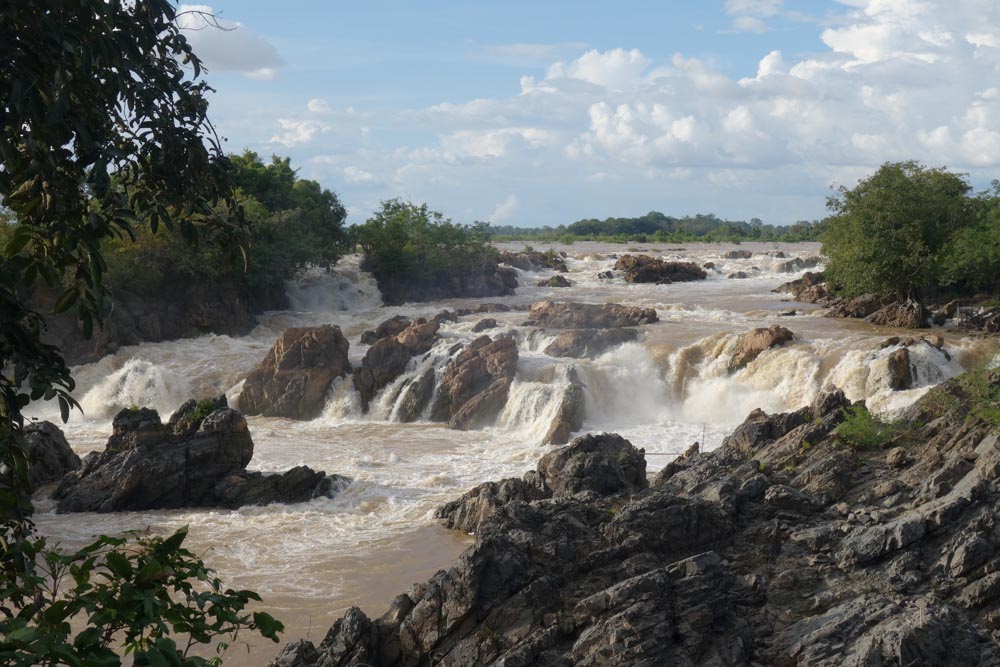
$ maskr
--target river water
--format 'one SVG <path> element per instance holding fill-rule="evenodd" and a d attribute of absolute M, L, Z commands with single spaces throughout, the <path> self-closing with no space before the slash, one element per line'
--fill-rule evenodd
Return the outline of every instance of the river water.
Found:
<path fill-rule="evenodd" d="M 476 307 L 481 301 L 526 305 L 543 299 L 618 303 L 656 308 L 661 321 L 643 328 L 643 337 L 592 360 L 551 359 L 541 352 L 550 336 L 522 326 L 525 312 L 494 313 L 501 327 L 487 333 L 513 331 L 520 349 L 518 373 L 505 409 L 491 429 L 461 433 L 433 423 L 398 424 L 392 419 L 402 383 L 430 364 L 443 368 L 450 345 L 472 339 L 476 315 L 442 327 L 443 340 L 427 359 L 415 358 L 408 373 L 384 390 L 364 415 L 348 378 L 334 383 L 323 416 L 308 422 L 256 417 L 248 419 L 256 450 L 249 468 L 275 472 L 302 464 L 353 478 L 352 484 L 334 499 L 235 510 L 197 510 L 57 515 L 46 498 L 37 500 L 39 530 L 68 546 L 79 546 L 96 534 L 147 529 L 163 532 L 189 525 L 189 544 L 232 586 L 260 591 L 266 608 L 287 624 L 286 640 L 307 636 L 317 641 L 350 604 L 378 616 L 395 595 L 450 564 L 470 542 L 470 537 L 443 529 L 433 520 L 433 509 L 481 482 L 523 474 L 548 448 L 540 445 L 567 385 L 566 372 L 574 365 L 586 388 L 584 431 L 615 431 L 646 450 L 651 473 L 697 440 L 710 450 L 754 408 L 781 412 L 806 405 L 829 383 L 887 416 L 899 413 L 932 386 L 970 365 L 998 359 L 1000 343 L 943 330 L 948 356 L 924 343 L 910 347 L 917 387 L 899 392 L 889 390 L 885 359 L 894 348 L 879 349 L 885 337 L 902 333 L 856 321 L 820 317 L 817 307 L 793 303 L 771 290 L 802 273 L 779 273 L 775 251 L 802 258 L 817 255 L 819 244 L 643 245 L 641 251 L 666 258 L 716 263 L 706 281 L 665 285 L 634 285 L 596 277 L 615 263 L 609 255 L 637 250 L 620 245 L 578 243 L 555 248 L 568 252 L 570 288 L 538 288 L 535 283 L 555 272 L 522 272 L 516 296 L 497 299 L 444 301 L 385 308 L 372 277 L 358 270 L 358 257 L 345 257 L 332 274 L 308 273 L 289 287 L 292 309 L 262 315 L 259 326 L 246 337 L 213 336 L 128 347 L 98 362 L 74 369 L 84 414 L 74 414 L 64 431 L 80 455 L 104 447 L 115 412 L 131 405 L 155 407 L 164 419 L 186 399 L 227 394 L 233 406 L 243 378 L 261 361 L 279 333 L 288 327 L 336 323 L 350 340 L 352 364 L 359 365 L 365 351 L 359 334 L 393 315 L 430 316 L 446 308 Z M 766 352 L 735 375 L 726 370 L 737 335 L 745 330 L 779 323 L 796 333 L 795 342 Z M 267 664 L 277 647 L 250 639 L 249 656 L 241 645 L 230 650 L 237 664 Z M 724 259 L 724 252 L 735 249 L 753 251 L 750 259 Z M 43 405 L 35 416 L 53 419 L 53 411 Z M 736 270 L 750 275 L 745 279 L 727 279 Z M 521 250 L 519 244 L 499 244 L 502 249 Z M 796 316 L 778 315 L 793 308 Z"/>

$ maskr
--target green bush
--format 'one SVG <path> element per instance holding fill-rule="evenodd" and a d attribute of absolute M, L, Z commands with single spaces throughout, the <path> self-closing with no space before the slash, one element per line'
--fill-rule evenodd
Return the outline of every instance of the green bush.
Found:
<path fill-rule="evenodd" d="M 43 538 L 21 541 L 17 556 L 35 564 L 29 574 L 13 569 L 0 580 L 0 665 L 23 665 L 122 666 L 124 656 L 131 656 L 126 664 L 189 667 L 222 664 L 222 655 L 245 629 L 277 642 L 284 625 L 266 613 L 247 611 L 247 607 L 261 598 L 252 591 L 228 589 L 197 556 L 181 546 L 187 534 L 185 528 L 168 537 L 133 536 L 133 540 L 103 536 L 77 552 L 67 553 L 48 548 Z M 192 647 L 215 644 L 217 655 L 210 659 L 190 655 Z"/>
<path fill-rule="evenodd" d="M 354 228 L 353 232 L 364 253 L 368 266 L 378 275 L 392 278 L 404 276 L 413 280 L 431 279 L 441 274 L 472 269 L 488 262 L 496 263 L 499 253 L 491 246 L 489 227 L 487 223 L 477 223 L 471 226 L 456 224 L 438 212 L 429 210 L 427 204 L 416 205 L 397 199 L 383 201 L 381 210 L 363 224 Z"/>
<path fill-rule="evenodd" d="M 845 407 L 843 411 L 845 419 L 836 427 L 835 432 L 845 444 L 857 448 L 870 448 L 875 447 L 887 441 L 893 436 L 895 429 L 893 425 L 882 422 L 873 416 L 864 405 Z"/>

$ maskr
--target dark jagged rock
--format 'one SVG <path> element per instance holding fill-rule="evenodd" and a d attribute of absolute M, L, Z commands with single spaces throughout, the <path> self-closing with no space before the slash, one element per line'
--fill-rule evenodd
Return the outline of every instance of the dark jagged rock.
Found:
<path fill-rule="evenodd" d="M 729 363 L 730 372 L 736 371 L 744 367 L 759 356 L 762 352 L 773 347 L 779 346 L 794 339 L 794 334 L 786 328 L 776 325 L 765 328 L 757 328 L 741 335 L 737 341 L 734 353 Z"/>
<path fill-rule="evenodd" d="M 362 270 L 370 271 L 375 277 L 384 305 L 397 305 L 413 302 L 423 302 L 454 298 L 481 298 L 513 295 L 518 284 L 516 271 L 511 268 L 499 266 L 496 256 L 484 256 L 471 265 L 451 270 L 432 272 L 425 276 L 416 276 L 397 273 L 391 270 L 383 270 L 373 258 L 366 257 L 361 266 Z"/>
<path fill-rule="evenodd" d="M 579 430 L 582 426 L 584 414 L 584 389 L 575 368 L 571 368 L 568 374 L 569 384 L 564 393 L 558 410 L 549 429 L 543 439 L 542 444 L 562 445 L 568 442 L 572 433 Z"/>
<path fill-rule="evenodd" d="M 576 329 L 563 332 L 544 348 L 545 354 L 555 357 L 593 358 L 614 347 L 637 340 L 639 336 L 638 330 L 631 328 L 611 328 L 607 329 Z"/>
<path fill-rule="evenodd" d="M 750 277 L 748 273 L 741 271 L 740 271 L 727 275 L 727 279 L 746 279 Z"/>
<path fill-rule="evenodd" d="M 246 505 L 265 505 L 277 502 L 286 503 L 299 503 L 322 497 L 331 498 L 349 485 L 351 479 L 338 475 L 328 475 L 322 471 L 315 471 L 307 466 L 297 466 L 283 473 L 268 474 L 243 470 L 225 477 L 214 486 L 213 493 L 216 505 L 228 508 L 237 508 Z"/>
<path fill-rule="evenodd" d="M 607 270 L 598 273 L 596 277 L 601 280 L 613 280 L 615 276 L 612 270 Z"/>
<path fill-rule="evenodd" d="M 299 502 L 323 495 L 331 496 L 342 488 L 346 480 L 301 466 L 280 475 L 265 475 L 244 470 L 253 456 L 253 443 L 245 420 L 241 414 L 225 406 L 224 399 L 221 408 L 213 400 L 201 404 L 189 401 L 163 425 L 155 409 L 122 410 L 113 420 L 113 432 L 104 450 L 87 455 L 80 468 L 64 476 L 53 494 L 60 512 L 93 511 L 97 512 L 134 511 L 188 507 L 237 507 L 248 504 L 265 504 L 275 502 Z M 207 415 L 199 416 L 197 411 L 206 403 L 212 408 Z"/>
<path fill-rule="evenodd" d="M 431 414 L 431 420 L 448 422 L 451 428 L 466 430 L 491 424 L 505 404 L 516 372 L 518 353 L 516 342 L 510 338 L 492 339 L 488 336 L 482 336 L 474 341 L 451 360 L 445 369 Z"/>
<path fill-rule="evenodd" d="M 408 367 L 411 357 L 428 352 L 438 338 L 440 324 L 436 321 L 428 322 L 421 318 L 394 333 L 376 339 L 366 353 L 361 366 L 354 372 L 353 383 L 361 398 L 363 409 L 367 411 L 370 403 L 380 390 L 396 379 Z M 387 330 L 394 330 L 396 326 L 389 326 Z"/>
<path fill-rule="evenodd" d="M 630 327 L 659 321 L 655 309 L 634 307 L 611 303 L 596 304 L 544 301 L 532 304 L 529 314 L 530 320 L 541 326 L 559 329 L 584 329 L 618 327 Z"/>
<path fill-rule="evenodd" d="M 913 378 L 911 367 L 909 350 L 904 347 L 891 352 L 886 360 L 888 369 L 889 379 L 889 385 L 891 389 L 896 390 L 908 389 L 912 386 Z"/>
<path fill-rule="evenodd" d="M 908 415 L 909 425 L 881 448 L 853 449 L 835 433 L 848 403 L 841 392 L 823 392 L 812 406 L 787 414 L 754 413 L 714 452 L 692 452 L 671 464 L 646 489 L 640 454 L 605 435 L 582 439 L 551 454 L 522 478 L 481 485 L 437 513 L 452 527 L 476 533 L 476 543 L 449 569 L 397 597 L 386 614 L 373 620 L 353 609 L 318 648 L 295 643 L 282 654 L 304 656 L 296 667 L 360 663 L 381 667 L 411 665 L 723 665 L 744 667 L 810 665 L 1000 665 L 1000 436 L 990 419 L 973 414 L 985 388 L 1000 393 L 1000 375 L 956 379 L 930 391 Z M 908 454 L 888 465 L 885 447 Z"/>
<path fill-rule="evenodd" d="M 259 366 L 247 377 L 239 398 L 239 409 L 246 414 L 299 419 L 310 419 L 319 415 L 324 407 L 327 393 L 334 379 L 345 375 L 352 370 L 348 358 L 349 343 L 338 326 L 324 325 L 319 327 L 287 329 L 279 338 Z"/>
<path fill-rule="evenodd" d="M 503 251 L 500 256 L 500 262 L 525 271 L 536 271 L 546 268 L 553 269 L 563 273 L 568 271 L 565 261 L 567 255 L 563 252 L 549 252 L 529 251 L 517 252 Z"/>
<path fill-rule="evenodd" d="M 822 263 L 822 258 L 813 256 L 806 258 L 794 258 L 778 264 L 775 268 L 778 272 L 793 273 L 804 270 L 814 268 Z"/>
<path fill-rule="evenodd" d="M 409 423 L 419 420 L 432 399 L 435 386 L 435 373 L 433 368 L 429 368 L 414 379 L 409 381 L 401 389 L 396 418 L 403 423 Z"/>
<path fill-rule="evenodd" d="M 23 432 L 26 454 L 29 462 L 28 481 L 33 490 L 42 485 L 60 480 L 64 475 L 79 468 L 81 464 L 79 456 L 74 453 L 61 430 L 56 425 L 46 421 L 25 424 Z"/>
<path fill-rule="evenodd" d="M 832 304 L 837 298 L 828 290 L 823 272 L 806 272 L 801 278 L 785 283 L 772 291 L 790 294 L 794 300 L 809 303 L 813 303 L 826 306 Z"/>
<path fill-rule="evenodd" d="M 557 275 L 550 278 L 538 281 L 536 287 L 550 287 L 554 288 L 571 287 L 572 283 L 564 277 L 560 275 Z"/>
<path fill-rule="evenodd" d="M 660 283 L 665 284 L 706 279 L 707 275 L 703 269 L 693 262 L 683 262 L 667 261 L 645 255 L 623 255 L 617 259 L 613 268 L 617 271 L 623 271 L 626 282 L 637 283 Z"/>
<path fill-rule="evenodd" d="M 725 259 L 750 259 L 753 255 L 752 251 L 746 250 L 730 250 L 725 253 L 724 256 Z"/>

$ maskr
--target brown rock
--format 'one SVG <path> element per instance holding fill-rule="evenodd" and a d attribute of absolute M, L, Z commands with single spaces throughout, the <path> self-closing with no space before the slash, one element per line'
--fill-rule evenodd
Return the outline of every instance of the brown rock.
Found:
<path fill-rule="evenodd" d="M 666 283 L 702 280 L 706 278 L 707 274 L 703 269 L 693 262 L 670 262 L 644 255 L 622 255 L 616 262 L 613 268 L 617 271 L 623 271 L 626 282 L 634 283 Z"/>
<path fill-rule="evenodd" d="M 766 328 L 757 328 L 740 336 L 736 346 L 736 350 L 729 364 L 729 372 L 734 372 L 744 367 L 759 356 L 763 351 L 793 340 L 794 334 L 786 328 L 776 325 Z"/>
<path fill-rule="evenodd" d="M 472 331 L 478 333 L 490 329 L 498 327 L 497 321 L 493 318 L 485 318 L 480 320 L 473 326 Z"/>
<path fill-rule="evenodd" d="M 584 394 L 583 387 L 574 368 L 569 373 L 569 385 L 564 393 L 562 402 L 549 430 L 543 440 L 543 444 L 561 445 L 569 442 L 571 434 L 582 427 L 584 412 Z"/>
<path fill-rule="evenodd" d="M 573 284 L 562 275 L 557 275 L 550 278 L 542 280 L 537 283 L 537 287 L 550 287 L 554 288 L 561 287 L 569 287 Z"/>
<path fill-rule="evenodd" d="M 516 373 L 518 353 L 515 341 L 509 337 L 492 340 L 488 335 L 477 339 L 450 361 L 444 372 L 437 398 L 432 408 L 431 419 L 435 421 L 447 421 L 452 428 L 466 430 L 483 426 L 492 422 L 506 402 L 510 386 Z"/>
<path fill-rule="evenodd" d="M 890 388 L 894 390 L 901 390 L 911 388 L 913 380 L 910 362 L 909 350 L 905 347 L 901 347 L 890 354 L 887 359 Z"/>
<path fill-rule="evenodd" d="M 353 383 L 361 397 L 363 410 L 367 410 L 370 402 L 380 390 L 397 378 L 407 367 L 412 356 L 422 354 L 430 350 L 436 340 L 440 325 L 437 321 L 425 322 L 419 319 L 394 336 L 390 336 L 377 340 L 366 353 L 361 366 L 354 374 Z"/>
<path fill-rule="evenodd" d="M 905 301 L 890 303 L 868 317 L 867 321 L 875 325 L 899 328 L 925 328 L 927 324 L 927 316 L 926 311 L 922 304 L 912 299 Z"/>
<path fill-rule="evenodd" d="M 411 320 L 407 317 L 402 315 L 397 315 L 384 321 L 373 331 L 365 331 L 361 336 L 360 343 L 366 345 L 370 345 L 383 338 L 396 335 L 402 331 L 411 324 Z"/>
<path fill-rule="evenodd" d="M 561 334 L 545 348 L 545 354 L 555 357 L 593 358 L 613 347 L 637 340 L 639 333 L 636 329 L 628 328 L 611 328 L 609 329 L 579 329 L 567 331 Z"/>
<path fill-rule="evenodd" d="M 324 407 L 326 394 L 334 379 L 346 375 L 351 369 L 348 357 L 349 344 L 338 326 L 324 325 L 319 327 L 287 329 L 278 339 L 263 361 L 247 378 L 239 398 L 239 409 L 243 414 L 308 419 L 318 416 Z"/>
<path fill-rule="evenodd" d="M 727 259 L 748 259 L 752 257 L 753 253 L 748 250 L 730 250 L 725 253 L 724 258 Z"/>
<path fill-rule="evenodd" d="M 541 326 L 554 328 L 577 329 L 636 326 L 655 322 L 659 319 L 654 309 L 634 307 L 611 303 L 601 304 L 589 304 L 566 302 L 543 301 L 532 304 L 528 318 Z"/>

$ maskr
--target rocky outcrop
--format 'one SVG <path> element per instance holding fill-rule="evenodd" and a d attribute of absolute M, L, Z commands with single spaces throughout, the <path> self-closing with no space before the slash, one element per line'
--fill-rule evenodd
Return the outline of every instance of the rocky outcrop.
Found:
<path fill-rule="evenodd" d="M 727 276 L 727 279 L 746 279 L 750 277 L 749 274 L 743 271 L 737 271 L 739 272 L 732 273 Z"/>
<path fill-rule="evenodd" d="M 917 404 L 921 419 L 881 447 L 854 450 L 836 435 L 846 401 L 841 393 L 824 394 L 813 406 L 779 416 L 757 412 L 715 451 L 689 454 L 665 469 L 647 489 L 638 451 L 599 435 L 552 453 L 522 478 L 481 485 L 438 511 L 449 526 L 476 534 L 476 543 L 451 567 L 396 598 L 384 615 L 373 619 L 352 608 L 318 646 L 298 641 L 283 652 L 281 665 L 299 667 L 357 664 L 385 667 L 399 665 L 781 665 L 1000 665 L 1000 522 L 1000 445 L 994 424 L 971 414 L 959 380 Z"/>
<path fill-rule="evenodd" d="M 538 281 L 536 285 L 538 287 L 547 287 L 556 288 L 571 287 L 572 283 L 563 276 L 557 275 L 550 278 Z"/>
<path fill-rule="evenodd" d="M 529 320 L 539 326 L 560 329 L 584 329 L 618 327 L 629 327 L 652 323 L 659 320 L 655 309 L 626 306 L 612 303 L 598 304 L 589 304 L 570 302 L 543 301 L 532 304 L 529 314 Z"/>
<path fill-rule="evenodd" d="M 28 423 L 24 426 L 23 433 L 26 454 L 29 463 L 28 480 L 31 488 L 36 489 L 42 485 L 60 480 L 64 475 L 80 467 L 81 461 L 78 455 L 74 453 L 61 430 L 56 425 L 46 421 Z"/>
<path fill-rule="evenodd" d="M 795 258 L 779 263 L 775 266 L 775 270 L 779 272 L 789 273 L 793 273 L 817 267 L 822 263 L 822 258 L 814 256 L 806 258 Z"/>
<path fill-rule="evenodd" d="M 786 328 L 776 325 L 765 328 L 757 328 L 740 335 L 736 343 L 735 350 L 728 367 L 731 373 L 741 369 L 759 356 L 762 352 L 773 347 L 779 346 L 794 339 L 794 334 Z"/>
<path fill-rule="evenodd" d="M 517 345 L 512 338 L 492 339 L 488 336 L 482 336 L 461 351 L 450 361 L 445 369 L 431 414 L 431 420 L 447 422 L 452 429 L 467 430 L 491 424 L 506 402 L 511 384 L 516 374 L 518 355 Z"/>
<path fill-rule="evenodd" d="M 632 283 L 652 283 L 665 284 L 706 279 L 707 274 L 703 269 L 693 262 L 685 262 L 667 261 L 645 255 L 627 255 L 620 256 L 614 266 L 614 270 L 623 272 L 626 281 Z"/>
<path fill-rule="evenodd" d="M 90 512 L 135 511 L 189 507 L 237 507 L 248 504 L 265 504 L 275 502 L 298 502 L 322 495 L 332 496 L 346 482 L 341 478 L 328 478 L 325 473 L 300 467 L 281 475 L 265 475 L 244 470 L 253 456 L 253 443 L 245 420 L 241 414 L 227 407 L 223 396 L 219 401 L 188 402 L 163 425 L 156 411 L 151 409 L 123 410 L 113 420 L 113 432 L 103 451 L 90 453 L 84 460 L 81 467 L 63 477 L 54 494 L 59 512 Z"/>
<path fill-rule="evenodd" d="M 909 351 L 905 346 L 890 353 L 886 359 L 889 382 L 889 387 L 894 390 L 901 390 L 908 389 L 912 386 L 913 378 L 911 367 Z"/>
<path fill-rule="evenodd" d="M 927 328 L 927 315 L 924 305 L 912 299 L 904 301 L 890 303 L 867 317 L 867 321 L 879 326 L 902 328 Z"/>
<path fill-rule="evenodd" d="M 813 303 L 826 306 L 838 299 L 828 290 L 823 272 L 806 272 L 801 278 L 785 283 L 772 291 L 790 294 L 794 300 L 809 303 Z"/>
<path fill-rule="evenodd" d="M 495 328 L 498 326 L 496 319 L 492 318 L 485 318 L 476 322 L 473 326 L 472 330 L 475 334 L 480 332 Z"/>
<path fill-rule="evenodd" d="M 560 405 L 546 434 L 543 439 L 542 444 L 562 445 L 568 443 L 572 433 L 580 430 L 583 423 L 585 398 L 583 385 L 574 367 L 568 371 L 568 385 L 564 391 Z"/>
<path fill-rule="evenodd" d="M 239 397 L 239 408 L 244 414 L 299 419 L 310 419 L 319 415 L 324 407 L 327 393 L 334 379 L 345 375 L 352 369 L 348 357 L 349 344 L 338 326 L 324 325 L 319 327 L 290 328 L 281 335 L 262 362 L 247 378 Z"/>
<path fill-rule="evenodd" d="M 360 338 L 360 343 L 364 345 L 371 345 L 381 339 L 391 336 L 396 336 L 412 324 L 410 318 L 403 315 L 396 315 L 379 324 L 374 331 L 370 330 L 363 332 Z M 434 320 L 438 322 L 447 321 L 457 321 L 457 317 L 452 320 L 448 311 L 444 311 L 435 316 Z"/>
<path fill-rule="evenodd" d="M 588 358 L 594 358 L 612 348 L 638 339 L 640 333 L 635 328 L 620 328 L 602 329 L 576 329 L 563 332 L 547 345 L 544 351 L 547 355 L 555 357 Z"/>
<path fill-rule="evenodd" d="M 500 262 L 525 271 L 537 271 L 547 268 L 562 272 L 568 271 L 565 261 L 567 256 L 566 252 L 547 251 L 549 252 L 527 251 L 519 252 L 504 251 L 500 255 Z"/>
<path fill-rule="evenodd" d="M 92 337 L 85 338 L 75 310 L 49 316 L 62 290 L 37 289 L 31 298 L 32 309 L 47 315 L 44 341 L 57 346 L 68 363 L 74 365 L 94 362 L 124 346 L 199 336 L 209 333 L 235 336 L 248 334 L 257 324 L 256 315 L 264 311 L 287 308 L 287 297 L 283 289 L 271 290 L 249 299 L 237 286 L 226 283 L 192 283 L 188 280 L 180 281 L 167 278 L 158 290 L 141 294 L 128 291 L 127 286 L 117 285 L 105 301 L 106 307 L 102 324 L 95 326 Z"/>
<path fill-rule="evenodd" d="M 353 378 L 354 387 L 360 394 L 363 409 L 367 410 L 371 401 L 382 389 L 398 377 L 409 365 L 411 357 L 428 352 L 438 338 L 440 324 L 436 321 L 428 322 L 421 317 L 393 335 L 389 334 L 376 340 L 367 351 L 361 365 L 355 372 Z"/>
<path fill-rule="evenodd" d="M 499 266 L 495 256 L 482 258 L 468 266 L 433 272 L 418 276 L 397 273 L 391 270 L 384 270 L 371 258 L 365 258 L 361 265 L 362 270 L 370 271 L 375 277 L 384 305 L 397 305 L 413 302 L 423 302 L 454 298 L 481 298 L 513 295 L 518 284 L 516 271 L 511 268 Z"/>
<path fill-rule="evenodd" d="M 746 250 L 730 250 L 725 253 L 724 256 L 725 259 L 750 259 L 753 255 L 752 251 Z"/>

